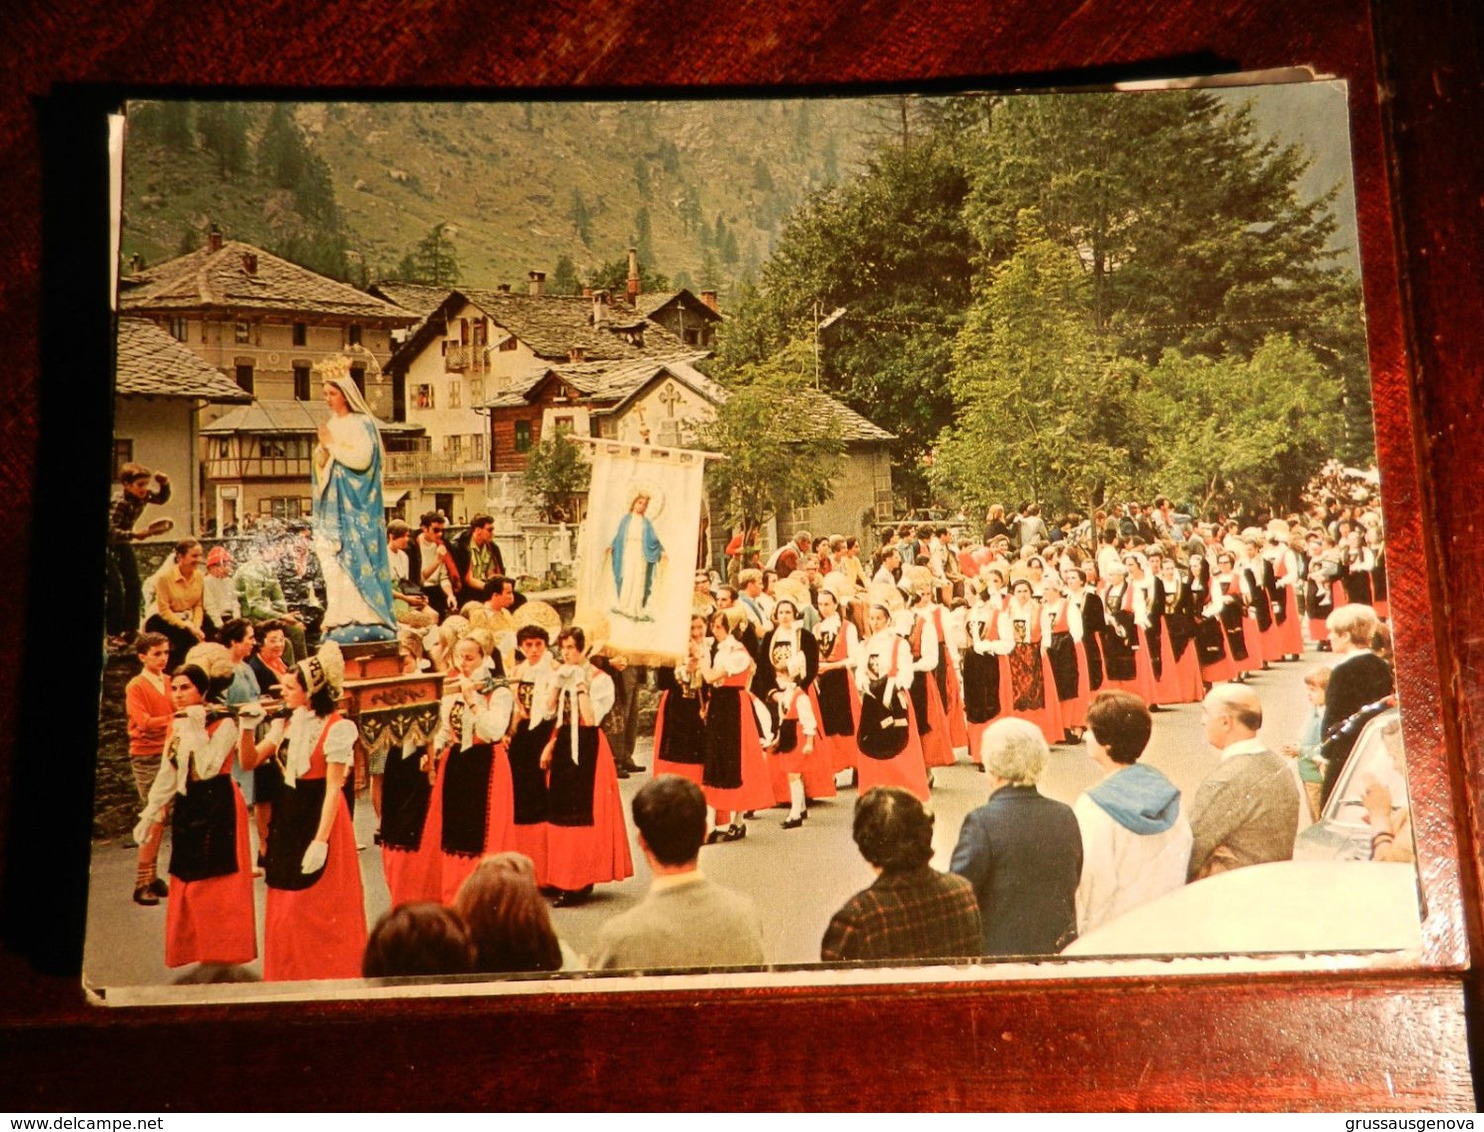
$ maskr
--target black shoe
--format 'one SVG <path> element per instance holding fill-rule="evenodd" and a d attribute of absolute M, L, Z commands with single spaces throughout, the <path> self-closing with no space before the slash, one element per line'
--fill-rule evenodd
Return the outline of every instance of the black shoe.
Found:
<path fill-rule="evenodd" d="M 619 764 L 621 769 L 632 774 L 636 774 L 645 772 L 647 768 L 634 762 L 631 759 Z"/>
<path fill-rule="evenodd" d="M 616 766 L 616 776 L 620 779 L 627 779 L 631 777 L 629 770 L 621 766 Z"/>
<path fill-rule="evenodd" d="M 373 833 L 373 844 L 380 847 L 383 843 L 383 837 L 381 832 L 379 829 Z"/>
<path fill-rule="evenodd" d="M 747 826 L 738 824 L 732 824 L 727 828 L 724 840 L 728 842 L 737 841 L 745 838 L 747 834 Z"/>
<path fill-rule="evenodd" d="M 788 830 L 801 828 L 804 824 L 806 815 L 802 814 L 797 817 L 785 820 L 782 824 L 783 829 Z"/>
<path fill-rule="evenodd" d="M 721 827 L 717 827 L 708 834 L 705 841 L 705 845 L 712 845 L 721 843 L 727 840 L 727 830 Z"/>
<path fill-rule="evenodd" d="M 743 812 L 743 818 L 749 820 L 755 819 L 757 816 L 756 811 L 752 810 L 748 810 Z"/>
<path fill-rule="evenodd" d="M 592 886 L 588 886 L 579 890 L 563 890 L 552 902 L 552 907 L 571 907 L 580 905 L 586 901 L 592 892 Z"/>
<path fill-rule="evenodd" d="M 159 877 L 155 877 L 148 886 L 151 893 L 158 897 L 163 898 L 169 896 L 169 887 L 166 881 Z"/>
<path fill-rule="evenodd" d="M 137 904 L 144 906 L 157 906 L 160 902 L 160 898 L 152 891 L 150 885 L 137 885 L 133 893 L 133 901 Z"/>

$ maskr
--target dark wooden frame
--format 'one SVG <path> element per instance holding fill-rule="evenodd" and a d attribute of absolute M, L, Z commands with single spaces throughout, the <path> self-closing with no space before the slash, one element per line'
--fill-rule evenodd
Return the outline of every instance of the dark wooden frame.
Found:
<path fill-rule="evenodd" d="M 1484 772 L 1478 744 L 1484 688 L 1476 679 L 1484 624 L 1484 536 L 1474 499 L 1484 462 L 1477 436 L 1484 392 L 1479 196 L 1484 181 L 1478 25 L 1462 4 L 1367 5 L 1361 0 L 1178 0 L 1162 5 L 1066 0 L 937 0 L 712 6 L 674 1 L 500 5 L 498 39 L 484 5 L 421 6 L 411 26 L 394 0 L 249 5 L 140 0 L 99 21 L 81 0 L 11 5 L 0 27 L 15 56 L 0 116 L 0 152 L 10 189 L 0 225 L 0 336 L 7 365 L 0 392 L 1 625 L 29 624 L 26 649 L 0 671 L 0 743 L 9 773 L 0 779 L 6 953 L 0 959 L 0 1107 L 45 1109 L 523 1107 L 1460 1109 L 1472 1106 L 1464 1006 L 1473 989 Z M 582 87 L 597 93 L 692 93 L 723 84 L 751 90 L 767 84 L 1079 81 L 1296 65 L 1349 79 L 1360 227 L 1390 544 L 1398 651 L 1425 889 L 1427 969 L 1402 973 L 1038 983 L 945 989 L 675 993 L 568 1001 L 474 1000 L 111 1012 L 84 1007 L 77 983 L 92 771 L 87 737 L 71 734 L 100 616 L 101 523 L 84 518 L 108 477 L 106 327 L 78 329 L 67 313 L 97 302 L 102 272 L 61 266 L 102 262 L 95 217 L 102 137 L 78 127 L 122 89 L 70 84 L 245 84 L 278 98 L 302 87 L 397 84 L 407 93 Z M 65 713 L 36 708 L 67 694 Z"/>

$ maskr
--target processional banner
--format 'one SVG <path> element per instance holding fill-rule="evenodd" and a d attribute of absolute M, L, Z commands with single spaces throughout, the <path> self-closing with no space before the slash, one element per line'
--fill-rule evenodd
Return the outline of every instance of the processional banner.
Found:
<path fill-rule="evenodd" d="M 607 625 L 606 652 L 624 655 L 632 663 L 661 665 L 676 662 L 685 654 L 692 605 L 693 571 L 702 516 L 705 452 L 600 441 L 590 445 L 592 471 L 587 514 L 580 537 L 575 618 L 583 626 Z"/>

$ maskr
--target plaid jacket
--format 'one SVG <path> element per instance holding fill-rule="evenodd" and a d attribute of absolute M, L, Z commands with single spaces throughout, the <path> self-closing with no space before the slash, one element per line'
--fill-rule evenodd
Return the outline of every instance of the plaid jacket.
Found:
<path fill-rule="evenodd" d="M 982 930 L 978 905 L 972 885 L 959 875 L 939 873 L 926 864 L 919 869 L 902 872 L 884 872 L 871 887 L 855 895 L 834 915 L 821 944 L 822 961 L 880 960 L 976 957 L 982 953 Z"/>

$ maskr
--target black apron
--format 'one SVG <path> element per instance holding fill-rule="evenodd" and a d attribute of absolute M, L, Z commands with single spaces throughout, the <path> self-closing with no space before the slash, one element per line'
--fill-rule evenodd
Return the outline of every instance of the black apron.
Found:
<path fill-rule="evenodd" d="M 488 822 L 490 780 L 493 764 L 493 746 L 487 743 L 476 743 L 462 751 L 455 745 L 449 752 L 443 776 L 441 849 L 446 853 L 458 856 L 482 856 L 485 852 Z"/>
<path fill-rule="evenodd" d="M 421 767 L 421 751 L 417 750 L 405 757 L 399 749 L 388 752 L 383 779 L 383 793 L 381 831 L 383 845 L 395 850 L 414 851 L 420 848 L 432 790 L 427 774 Z"/>
<path fill-rule="evenodd" d="M 187 793 L 174 799 L 172 809 L 172 849 L 169 874 L 187 883 L 234 874 L 237 870 L 237 818 L 236 795 L 230 775 L 223 773 L 212 778 L 189 783 Z"/>
<path fill-rule="evenodd" d="M 890 704 L 882 701 L 888 678 L 881 677 L 870 682 L 866 695 L 862 699 L 861 717 L 857 737 L 858 748 L 864 754 L 876 760 L 887 761 L 901 754 L 906 748 L 910 739 L 908 714 L 905 698 L 900 689 L 894 689 Z"/>

